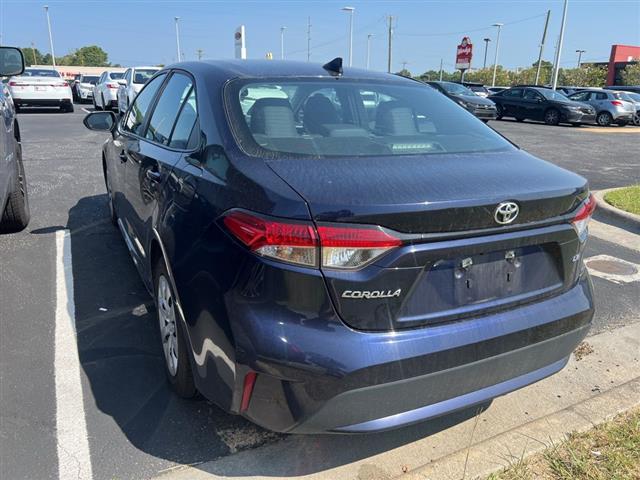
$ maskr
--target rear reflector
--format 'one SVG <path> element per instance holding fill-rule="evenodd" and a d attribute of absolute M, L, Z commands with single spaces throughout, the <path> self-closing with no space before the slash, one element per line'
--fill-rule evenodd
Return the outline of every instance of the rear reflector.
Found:
<path fill-rule="evenodd" d="M 320 224 L 316 230 L 312 222 L 299 222 L 260 216 L 234 209 L 224 217 L 223 222 L 227 229 L 241 242 L 255 253 L 289 263 L 313 267 L 317 268 L 320 262 L 322 267 L 340 269 L 352 269 L 361 268 L 388 251 L 401 245 L 402 241 L 378 226 L 360 225 L 343 226 L 339 224 Z"/>
<path fill-rule="evenodd" d="M 243 413 L 248 410 L 249 405 L 257 376 L 256 372 L 251 371 L 246 374 L 244 379 L 243 390 L 240 409 L 240 413 Z"/>
<path fill-rule="evenodd" d="M 596 201 L 592 194 L 589 194 L 588 198 L 583 202 L 572 221 L 572 223 L 577 233 L 581 240 L 586 239 L 588 224 L 596 208 Z"/>

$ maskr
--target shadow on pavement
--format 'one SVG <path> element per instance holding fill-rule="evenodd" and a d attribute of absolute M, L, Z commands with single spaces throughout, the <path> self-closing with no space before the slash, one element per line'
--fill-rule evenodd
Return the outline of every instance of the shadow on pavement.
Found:
<path fill-rule="evenodd" d="M 81 199 L 69 212 L 68 227 L 71 233 L 77 333 L 80 362 L 90 384 L 91 394 L 85 391 L 85 404 L 91 404 L 91 397 L 99 410 L 113 419 L 117 428 L 102 419 L 87 418 L 94 470 L 108 472 L 111 478 L 132 478 L 131 463 L 140 461 L 138 450 L 161 459 L 181 464 L 194 464 L 213 460 L 237 451 L 284 438 L 265 431 L 242 418 L 225 413 L 205 400 L 185 401 L 172 394 L 165 378 L 162 355 L 152 300 L 140 280 L 119 232 L 109 221 L 105 194 Z M 372 456 L 430 435 L 473 417 L 484 405 L 423 424 L 389 432 L 366 435 L 330 435 L 286 436 L 283 445 L 299 452 L 297 464 L 280 465 L 278 461 L 259 464 L 243 463 L 232 471 L 218 472 L 228 475 L 298 475 L 316 472 Z M 118 447 L 118 428 L 136 449 Z M 114 463 L 110 447 L 118 453 L 118 461 Z"/>

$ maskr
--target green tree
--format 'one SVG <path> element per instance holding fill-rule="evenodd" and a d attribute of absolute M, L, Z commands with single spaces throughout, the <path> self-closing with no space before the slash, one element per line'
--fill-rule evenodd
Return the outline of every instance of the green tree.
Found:
<path fill-rule="evenodd" d="M 44 64 L 44 60 L 45 55 L 42 54 L 37 48 L 33 47 L 23 47 L 19 49 L 22 51 L 25 61 L 26 66 L 30 66 L 36 64 Z M 49 58 L 49 64 L 50 62 L 50 55 Z"/>
<path fill-rule="evenodd" d="M 492 85 L 493 77 L 493 67 L 490 67 L 482 69 L 474 70 L 470 71 L 465 74 L 465 81 L 481 83 L 485 85 Z M 496 71 L 496 78 L 495 85 L 504 86 L 511 85 L 512 81 L 509 71 L 504 69 L 501 65 L 498 65 Z"/>
<path fill-rule="evenodd" d="M 96 45 L 92 45 L 88 46 L 84 46 L 65 56 L 60 59 L 60 64 L 67 65 L 96 66 L 110 66 L 108 59 L 108 54 L 100 47 Z"/>
<path fill-rule="evenodd" d="M 411 72 L 405 68 L 396 73 L 398 75 L 410 78 L 412 78 Z"/>
<path fill-rule="evenodd" d="M 607 68 L 603 66 L 585 65 L 580 66 L 582 67 L 569 69 L 561 69 L 558 76 L 559 78 L 559 85 L 590 87 L 600 87 L 605 86 L 607 74 Z"/>
<path fill-rule="evenodd" d="M 636 63 L 631 63 L 626 66 L 625 67 L 622 73 L 622 80 L 624 85 L 640 85 L 640 57 L 633 60 Z"/>

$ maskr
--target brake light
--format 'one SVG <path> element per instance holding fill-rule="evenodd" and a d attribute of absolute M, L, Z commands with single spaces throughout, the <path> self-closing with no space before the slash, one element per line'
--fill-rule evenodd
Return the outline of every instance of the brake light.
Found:
<path fill-rule="evenodd" d="M 113 89 L 117 89 L 119 85 L 116 83 L 107 83 L 107 87 Z"/>
<path fill-rule="evenodd" d="M 590 220 L 596 208 L 596 202 L 593 195 L 589 193 L 589 196 L 581 205 L 571 223 L 576 231 L 580 239 L 584 241 L 588 232 L 587 228 Z"/>
<path fill-rule="evenodd" d="M 290 263 L 318 267 L 318 257 L 317 253 L 318 241 L 316 233 L 312 225 L 305 222 L 294 222 L 263 218 L 240 211 L 231 211 L 223 220 L 225 225 L 233 235 L 255 253 Z"/>
<path fill-rule="evenodd" d="M 59 83 L 55 83 L 50 86 L 54 87 L 66 87 L 69 85 L 65 82 L 61 82 Z"/>
<path fill-rule="evenodd" d="M 338 269 L 354 269 L 362 267 L 388 251 L 402 244 L 402 240 L 378 226 L 360 225 L 342 226 L 338 224 L 320 224 L 316 230 L 311 222 L 293 222 L 259 216 L 242 211 L 235 210 L 228 213 L 223 220 L 224 225 L 237 239 L 255 253 L 289 263 L 313 267 L 322 267 Z"/>
<path fill-rule="evenodd" d="M 30 84 L 28 83 L 12 81 L 10 81 L 9 84 L 9 86 L 30 86 Z"/>
<path fill-rule="evenodd" d="M 624 104 L 620 101 L 614 100 L 615 101 L 611 101 L 611 104 L 615 106 L 621 106 Z"/>

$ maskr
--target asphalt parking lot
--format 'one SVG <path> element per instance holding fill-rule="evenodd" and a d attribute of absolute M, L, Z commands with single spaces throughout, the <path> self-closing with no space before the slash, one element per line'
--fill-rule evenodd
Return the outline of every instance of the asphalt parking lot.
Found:
<path fill-rule="evenodd" d="M 74 282 L 73 298 L 82 384 L 82 401 L 90 450 L 89 465 L 94 479 L 147 479 L 178 464 L 192 464 L 210 460 L 242 450 L 280 441 L 282 437 L 260 429 L 239 417 L 230 416 L 204 400 L 183 401 L 171 394 L 165 381 L 161 347 L 157 339 L 155 314 L 152 302 L 139 279 L 118 231 L 109 223 L 100 160 L 100 147 L 105 135 L 90 132 L 81 125 L 86 108 L 76 105 L 76 113 L 66 114 L 40 109 L 19 114 L 23 145 L 23 155 L 30 193 L 32 220 L 26 232 L 0 237 L 0 384 L 1 438 L 0 463 L 3 479 L 59 478 L 57 431 L 56 348 L 54 337 L 60 260 L 56 240 L 62 231 L 69 230 L 71 245 L 68 268 Z M 491 122 L 492 127 L 533 154 L 586 176 L 594 190 L 640 183 L 640 133 L 601 132 L 594 128 L 550 127 L 539 123 Z M 616 284 L 596 276 L 594 280 L 597 308 L 592 334 L 627 324 L 640 309 L 640 283 Z M 399 446 L 465 418 L 463 413 L 449 419 L 378 435 L 373 442 L 366 437 L 352 437 L 353 452 L 340 458 L 351 460 Z M 640 252 L 616 244 L 614 239 L 591 238 L 586 256 L 606 254 L 640 264 Z M 335 437 L 318 436 L 318 452 L 330 451 Z"/>

